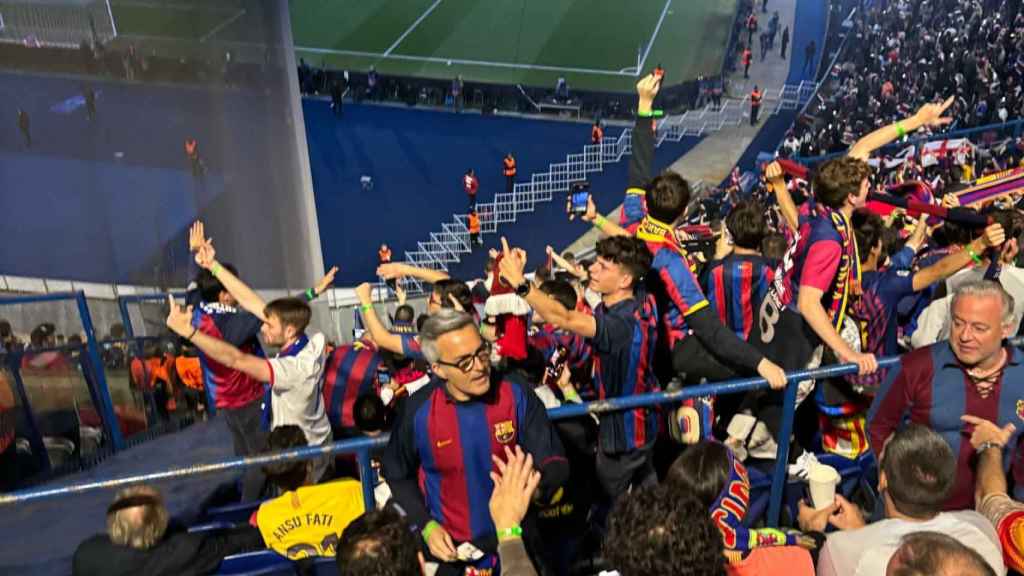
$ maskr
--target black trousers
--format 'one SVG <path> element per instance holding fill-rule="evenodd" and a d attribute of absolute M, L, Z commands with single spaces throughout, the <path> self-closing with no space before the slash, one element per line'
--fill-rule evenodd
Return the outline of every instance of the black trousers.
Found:
<path fill-rule="evenodd" d="M 262 429 L 262 404 L 263 400 L 262 396 L 239 408 L 223 408 L 221 411 L 231 433 L 236 456 L 248 456 L 257 455 L 266 448 L 267 433 Z M 243 475 L 242 492 L 242 501 L 247 502 L 259 499 L 265 482 L 265 477 L 259 466 L 247 467 Z"/>

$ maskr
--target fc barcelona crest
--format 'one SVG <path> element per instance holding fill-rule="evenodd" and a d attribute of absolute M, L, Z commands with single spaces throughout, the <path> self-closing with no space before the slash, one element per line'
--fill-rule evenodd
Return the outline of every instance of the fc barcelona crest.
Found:
<path fill-rule="evenodd" d="M 497 441 L 502 444 L 508 444 L 514 440 L 516 431 L 512 420 L 508 420 L 506 421 L 499 422 L 494 425 L 494 434 Z"/>
<path fill-rule="evenodd" d="M 1018 399 L 1016 403 L 1016 413 L 1018 417 L 1022 420 L 1024 420 L 1024 399 Z"/>

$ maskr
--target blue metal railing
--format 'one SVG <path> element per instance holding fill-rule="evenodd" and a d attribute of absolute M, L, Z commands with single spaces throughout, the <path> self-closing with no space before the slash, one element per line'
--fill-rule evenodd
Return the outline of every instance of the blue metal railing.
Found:
<path fill-rule="evenodd" d="M 94 404 L 100 415 L 104 432 L 115 450 L 125 449 L 125 442 L 116 417 L 100 354 L 100 350 L 84 291 L 69 292 L 34 295 L 0 297 L 0 306 L 21 305 L 63 301 L 75 301 L 85 338 L 82 366 Z M 22 406 L 27 411 L 31 411 L 26 395 L 19 399 L 25 402 Z M 15 370 L 15 378 L 20 388 L 20 378 Z"/>
<path fill-rule="evenodd" d="M 375 476 L 370 463 L 370 453 L 387 445 L 388 435 L 348 440 L 318 447 L 305 447 L 264 455 L 234 458 L 213 463 L 199 464 L 140 475 L 127 476 L 52 488 L 19 491 L 0 496 L 0 506 L 66 497 L 83 492 L 239 469 L 282 461 L 311 459 L 327 454 L 356 454 L 363 485 L 364 498 L 368 509 L 374 507 L 373 482 Z M 556 421 L 590 415 L 680 402 L 687 399 L 732 394 L 767 388 L 767 382 L 760 378 L 747 378 L 684 388 L 676 391 L 654 393 L 562 406 L 548 411 L 549 418 Z M 789 447 L 788 439 L 792 432 L 796 401 L 797 383 L 803 380 L 839 376 L 856 373 L 858 368 L 854 363 L 790 372 L 787 378 L 789 384 L 785 390 L 783 419 L 777 443 L 779 447 L 772 482 L 767 520 L 769 525 L 777 526 L 779 522 L 783 493 L 785 487 Z M 890 368 L 898 364 L 900 357 L 879 359 L 879 368 Z"/>

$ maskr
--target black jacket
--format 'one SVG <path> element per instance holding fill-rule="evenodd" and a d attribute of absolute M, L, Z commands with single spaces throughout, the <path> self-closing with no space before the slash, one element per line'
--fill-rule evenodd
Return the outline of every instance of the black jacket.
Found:
<path fill-rule="evenodd" d="M 265 547 L 262 538 L 257 528 L 245 526 L 232 529 L 198 533 L 189 533 L 180 528 L 170 529 L 161 542 L 146 551 L 113 544 L 106 534 L 97 534 L 83 541 L 75 552 L 73 560 L 73 576 L 128 576 L 132 575 L 163 576 L 197 576 L 214 573 L 225 556 Z"/>

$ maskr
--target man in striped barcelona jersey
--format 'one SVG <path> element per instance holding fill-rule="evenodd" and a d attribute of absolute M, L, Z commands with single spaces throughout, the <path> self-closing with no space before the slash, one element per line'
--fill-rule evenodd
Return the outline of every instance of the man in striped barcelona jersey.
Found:
<path fill-rule="evenodd" d="M 494 458 L 507 459 L 507 451 L 518 446 L 531 455 L 541 477 L 537 502 L 549 502 L 568 477 L 569 469 L 560 440 L 532 386 L 518 379 L 514 373 L 502 373 L 490 366 L 490 344 L 482 339 L 471 315 L 446 308 L 433 314 L 424 324 L 418 340 L 436 378 L 428 385 L 400 403 L 390 440 L 383 457 L 383 474 L 392 490 L 395 501 L 424 540 L 431 558 L 440 563 L 438 575 L 463 574 L 468 566 L 480 571 L 497 571 L 498 539 L 531 535 L 518 526 L 507 527 L 499 535 L 489 513 L 488 504 L 493 488 Z"/>

